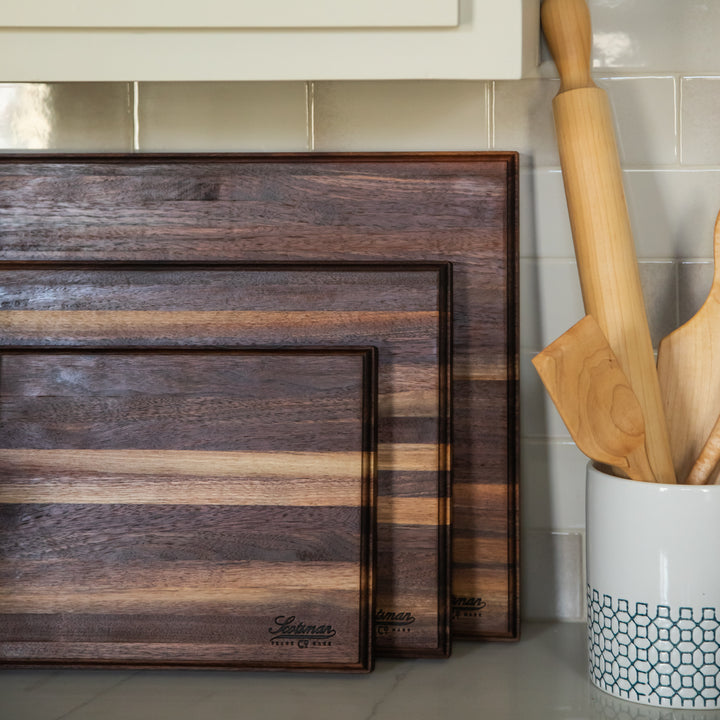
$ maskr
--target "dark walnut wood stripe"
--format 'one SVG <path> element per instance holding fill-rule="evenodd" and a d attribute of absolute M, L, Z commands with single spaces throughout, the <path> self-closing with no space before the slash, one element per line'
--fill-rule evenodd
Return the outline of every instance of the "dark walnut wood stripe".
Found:
<path fill-rule="evenodd" d="M 372 668 L 372 622 L 374 602 L 374 509 L 376 493 L 376 349 L 179 350 L 80 349 L 9 351 L 0 356 L 1 437 L 0 462 L 0 664 L 38 663 L 221 666 L 247 668 L 366 671 Z M 333 450 L 328 449 L 328 433 L 334 433 Z"/>
<path fill-rule="evenodd" d="M 225 569 L 224 562 L 240 564 L 244 561 L 265 562 L 321 561 L 348 562 L 358 556 L 358 531 L 353 529 L 357 512 L 354 506 L 313 507 L 272 505 L 260 506 L 227 505 L 220 506 L 152 504 L 145 505 L 116 503 L 75 504 L 53 503 L 25 505 L 7 504 L 0 506 L 3 522 L 4 562 L 13 563 L 19 568 L 33 562 L 66 563 L 60 572 L 70 571 L 69 562 L 91 564 L 108 557 L 124 558 L 128 564 L 161 560 L 170 569 L 173 563 L 219 564 L 216 569 L 220 573 Z M 287 508 L 287 522 L 299 526 L 295 534 L 279 534 L 267 525 L 278 513 L 278 506 Z M 190 527 L 214 528 L 207 538 L 195 532 L 183 533 L 177 526 L 181 522 Z M 240 493 L 233 494 L 233 501 L 240 502 Z M 3 566 L 2 572 L 14 576 Z"/>
<path fill-rule="evenodd" d="M 9 261 L 219 261 L 262 262 L 291 261 L 452 262 L 454 290 L 454 482 L 484 495 L 478 513 L 464 506 L 455 509 L 455 527 L 468 542 L 454 548 L 453 554 L 467 581 L 455 588 L 458 609 L 483 606 L 469 618 L 466 612 L 454 622 L 454 634 L 470 637 L 507 639 L 518 636 L 517 430 L 517 155 L 508 153 L 314 154 L 289 155 L 58 157 L 9 157 L 0 159 L 0 258 Z M 498 539 L 492 558 L 481 555 L 487 538 Z M 5 309 L 23 309 L 23 299 Z M 346 305 L 334 308 L 349 311 L 364 309 Z"/>
<path fill-rule="evenodd" d="M 377 637 L 379 652 L 443 657 L 449 650 L 449 422 L 450 267 L 446 264 L 276 265 L 123 265 L 95 263 L 69 267 L 51 264 L 0 268 L 0 286 L 7 287 L 14 310 L 0 310 L 6 353 L 7 448 L 0 461 L 12 464 L 12 449 L 26 447 L 30 437 L 39 452 L 33 463 L 48 462 L 51 472 L 60 474 L 65 458 L 41 452 L 59 442 L 47 430 L 62 422 L 67 434 L 59 446 L 83 446 L 85 454 L 102 447 L 112 435 L 115 457 L 106 454 L 103 463 L 117 473 L 123 465 L 116 449 L 127 449 L 127 459 L 139 467 L 147 458 L 141 451 L 161 450 L 151 464 L 185 462 L 172 454 L 192 445 L 195 452 L 232 451 L 237 434 L 242 433 L 245 452 L 282 451 L 282 442 L 303 431 L 307 420 L 305 407 L 284 404 L 282 425 L 272 418 L 272 394 L 252 393 L 241 401 L 227 393 L 224 373 L 205 366 L 192 381 L 167 358 L 162 380 L 148 382 L 141 364 L 116 362 L 127 396 L 119 398 L 100 389 L 94 375 L 102 370 L 102 356 L 93 364 L 86 358 L 74 381 L 86 388 L 81 398 L 60 400 L 67 390 L 46 372 L 39 378 L 29 352 L 15 370 L 11 348 L 74 346 L 97 342 L 114 349 L 133 344 L 168 346 L 242 344 L 250 346 L 300 345 L 375 345 L 379 350 L 378 397 L 378 584 L 388 613 L 412 613 L 415 620 L 408 632 Z M 324 405 L 315 426 L 328 464 L 342 462 L 343 418 L 333 411 L 334 394 L 315 389 L 315 402 Z M 56 481 L 48 491 L 58 491 L 57 499 L 87 501 L 88 493 L 131 495 L 121 481 L 109 486 L 79 473 L 83 455 L 67 459 L 66 471 L 74 470 L 60 490 Z M 156 392 L 172 392 L 176 376 L 186 383 L 201 382 L 203 395 L 213 397 L 204 414 L 197 407 L 205 397 L 188 396 L 172 415 L 154 401 Z M 435 548 L 434 556 L 420 558 L 405 551 L 408 526 L 418 526 Z M 15 474 L 5 493 L 24 502 L 47 499 Z M 135 486 L 136 497 L 153 497 L 155 485 Z M 44 427 L 24 421 L 23 412 L 49 419 Z M 429 601 L 417 602 L 417 578 L 422 578 Z M 18 407 L 14 394 L 29 394 Z M 205 426 L 201 445 L 193 438 Z M 188 456 L 188 470 L 197 462 Z M 366 309 L 359 311 L 357 294 Z M 315 492 L 306 502 L 317 503 Z"/>

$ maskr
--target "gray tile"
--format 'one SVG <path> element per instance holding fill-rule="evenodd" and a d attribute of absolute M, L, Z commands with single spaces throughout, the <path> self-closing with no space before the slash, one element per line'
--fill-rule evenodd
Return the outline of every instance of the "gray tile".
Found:
<path fill-rule="evenodd" d="M 679 270 L 679 324 L 687 322 L 700 308 L 707 298 L 711 288 L 715 269 L 714 263 L 711 259 L 707 261 L 688 261 L 680 263 Z"/>
<path fill-rule="evenodd" d="M 585 614 L 584 563 L 584 538 L 581 532 L 544 531 L 528 530 L 522 536 L 522 587 L 533 587 L 533 593 L 525 593 L 522 599 L 522 612 L 525 619 L 539 620 L 544 619 L 560 619 L 570 621 L 577 621 L 583 619 Z"/>
<path fill-rule="evenodd" d="M 678 294 L 677 289 L 677 266 L 675 262 L 669 261 L 660 261 L 652 262 L 639 262 L 639 268 L 646 309 L 653 345 L 656 349 L 661 339 L 677 327 Z"/>
<path fill-rule="evenodd" d="M 682 79 L 681 89 L 682 163 L 689 165 L 710 166 L 720 164 L 720 77 L 686 77 Z"/>
<path fill-rule="evenodd" d="M 314 129 L 316 150 L 421 151 L 483 150 L 488 148 L 487 83 L 467 81 L 371 81 L 367 82 L 315 82 L 314 102 L 315 112 Z"/>
<path fill-rule="evenodd" d="M 530 353 L 520 352 L 520 408 L 522 433 L 524 437 L 535 439 L 554 439 L 564 441 L 570 441 L 569 432 L 551 400 L 536 370 L 531 361 L 536 353 Z"/>
<path fill-rule="evenodd" d="M 521 446 L 521 513 L 524 529 L 545 530 L 555 528 L 582 530 L 585 526 L 585 474 L 588 458 L 579 451 L 573 442 L 549 441 L 530 439 L 523 439 Z"/>
<path fill-rule="evenodd" d="M 180 83 L 140 83 L 138 95 L 139 149 L 143 151 L 206 151 L 210 152 L 237 151 L 303 151 L 309 149 L 307 86 L 302 82 L 214 83 L 200 82 Z"/>
<path fill-rule="evenodd" d="M 84 151 L 119 152 L 132 150 L 133 132 L 133 120 L 130 85 L 125 83 L 0 83 L 0 150 L 15 151 L 30 150 L 80 152 Z"/>
<path fill-rule="evenodd" d="M 589 0 L 588 4 L 591 12 L 593 36 L 592 64 L 595 72 L 606 70 L 621 72 L 665 72 L 670 70 L 687 73 L 704 73 L 720 67 L 720 43 L 716 42 L 720 23 L 720 4 L 713 0 Z M 542 73 L 549 73 L 550 54 L 544 46 Z"/>
<path fill-rule="evenodd" d="M 525 350 L 540 351 L 565 332 L 585 315 L 576 262 L 572 260 L 523 259 L 520 264 L 520 276 L 521 284 L 520 297 L 521 303 L 520 307 L 521 347 Z"/>

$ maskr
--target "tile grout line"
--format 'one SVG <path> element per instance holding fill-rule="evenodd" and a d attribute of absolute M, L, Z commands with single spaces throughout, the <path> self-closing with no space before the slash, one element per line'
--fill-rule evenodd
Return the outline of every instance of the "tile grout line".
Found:
<path fill-rule="evenodd" d="M 677 138 L 677 167 L 683 167 L 683 124 L 682 120 L 683 114 L 682 110 L 683 100 L 683 75 L 676 76 L 675 103 L 676 103 L 675 112 L 675 119 Z"/>
<path fill-rule="evenodd" d="M 495 81 L 490 81 L 485 84 L 486 124 L 487 122 L 487 145 L 490 150 L 495 150 Z"/>
<path fill-rule="evenodd" d="M 132 118 L 133 126 L 133 151 L 138 153 L 140 149 L 139 126 L 139 82 L 135 80 L 132 84 L 132 106 L 133 120 Z"/>
<path fill-rule="evenodd" d="M 307 143 L 307 147 L 309 151 L 315 151 L 315 85 L 314 81 L 306 81 L 306 121 Z"/>

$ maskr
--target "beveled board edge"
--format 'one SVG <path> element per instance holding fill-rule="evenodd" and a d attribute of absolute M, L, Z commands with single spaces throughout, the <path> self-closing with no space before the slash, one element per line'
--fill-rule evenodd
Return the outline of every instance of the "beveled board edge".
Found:
<path fill-rule="evenodd" d="M 452 636 L 459 639 L 471 640 L 515 642 L 521 639 L 520 582 L 520 418 L 519 358 L 520 338 L 519 217 L 520 157 L 517 151 L 493 151 L 481 154 L 505 162 L 507 169 L 506 192 L 507 198 L 505 258 L 506 262 L 506 315 L 508 322 L 506 329 L 506 352 L 508 375 L 506 382 L 506 403 L 508 416 L 507 439 L 508 455 L 507 490 L 508 548 L 510 559 L 508 570 L 508 607 L 510 611 L 507 621 L 507 629 L 504 633 L 483 631 L 476 628 L 463 628 L 453 625 Z"/>

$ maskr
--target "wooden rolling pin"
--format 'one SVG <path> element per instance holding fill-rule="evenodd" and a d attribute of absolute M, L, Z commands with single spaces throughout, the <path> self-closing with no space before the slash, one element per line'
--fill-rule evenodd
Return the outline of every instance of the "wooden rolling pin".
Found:
<path fill-rule="evenodd" d="M 656 482 L 674 483 L 675 475 L 639 274 L 636 253 L 630 225 L 610 107 L 606 93 L 595 85 L 589 72 L 592 38 L 589 12 L 585 0 L 544 0 L 541 10 L 543 30 L 560 75 L 561 87 L 553 102 L 553 107 L 561 164 L 585 311 L 596 319 L 607 339 L 640 404 L 645 422 L 647 452 Z"/>

